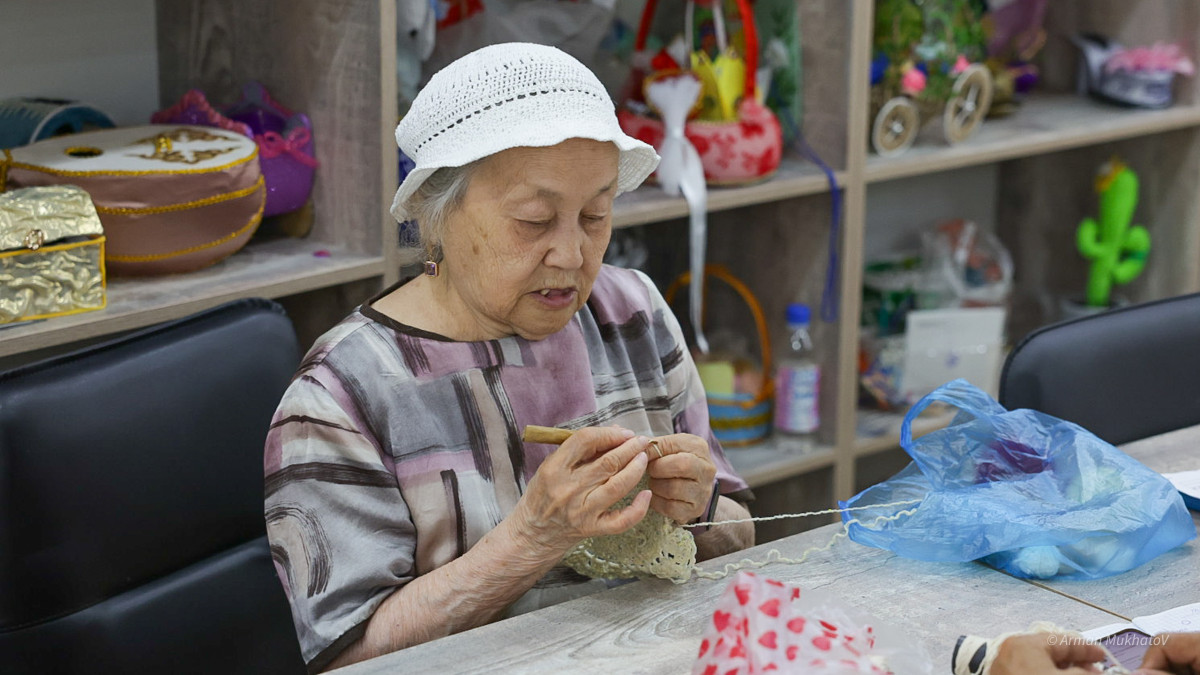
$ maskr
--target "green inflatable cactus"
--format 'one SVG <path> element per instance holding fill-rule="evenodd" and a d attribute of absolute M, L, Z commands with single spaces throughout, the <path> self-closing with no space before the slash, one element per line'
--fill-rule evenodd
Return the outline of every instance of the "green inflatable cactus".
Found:
<path fill-rule="evenodd" d="M 1077 246 L 1080 253 L 1091 262 L 1086 298 L 1088 306 L 1108 307 L 1113 284 L 1126 284 L 1138 276 L 1144 269 L 1151 242 L 1149 233 L 1143 226 L 1131 224 L 1138 200 L 1139 184 L 1136 174 L 1114 157 L 1096 181 L 1097 191 L 1100 195 L 1100 223 L 1086 217 L 1077 229 Z"/>

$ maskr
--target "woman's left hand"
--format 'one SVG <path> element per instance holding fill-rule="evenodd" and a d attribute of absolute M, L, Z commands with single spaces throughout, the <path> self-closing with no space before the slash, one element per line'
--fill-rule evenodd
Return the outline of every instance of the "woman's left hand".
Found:
<path fill-rule="evenodd" d="M 691 434 L 673 434 L 655 438 L 645 452 L 650 460 L 647 469 L 652 496 L 650 507 L 662 514 L 682 524 L 688 523 L 705 514 L 712 494 L 716 468 L 711 458 L 708 443 L 701 437 Z"/>

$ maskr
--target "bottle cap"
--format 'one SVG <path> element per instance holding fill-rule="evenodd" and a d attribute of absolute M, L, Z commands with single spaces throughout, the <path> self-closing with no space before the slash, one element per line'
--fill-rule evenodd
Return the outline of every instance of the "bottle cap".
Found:
<path fill-rule="evenodd" d="M 786 315 L 788 324 L 806 324 L 810 323 L 810 309 L 808 305 L 803 303 L 789 303 Z"/>

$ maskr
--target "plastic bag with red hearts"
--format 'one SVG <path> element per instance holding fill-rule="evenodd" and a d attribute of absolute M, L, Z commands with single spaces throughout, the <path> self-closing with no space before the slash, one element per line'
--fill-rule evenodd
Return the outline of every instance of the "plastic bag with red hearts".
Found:
<path fill-rule="evenodd" d="M 923 647 L 900 630 L 846 604 L 831 594 L 810 590 L 742 570 L 724 591 L 703 634 L 693 675 L 749 675 L 761 673 L 857 673 L 911 675 L 927 675 L 933 673 L 933 665 Z"/>

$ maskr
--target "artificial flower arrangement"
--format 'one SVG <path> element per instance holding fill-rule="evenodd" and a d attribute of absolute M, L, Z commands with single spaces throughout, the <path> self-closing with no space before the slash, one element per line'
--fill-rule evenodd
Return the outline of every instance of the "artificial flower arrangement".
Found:
<path fill-rule="evenodd" d="M 993 81 L 988 70 L 981 62 L 984 56 L 984 36 L 978 11 L 971 0 L 877 0 L 873 58 L 871 67 L 872 147 L 878 154 L 887 156 L 900 154 L 913 144 L 922 125 L 940 115 L 946 140 L 951 144 L 963 141 L 977 130 L 990 106 Z"/>
<path fill-rule="evenodd" d="M 659 149 L 667 135 L 664 112 L 654 101 L 649 89 L 665 80 L 694 79 L 698 86 L 676 86 L 670 102 L 697 87 L 699 94 L 680 103 L 687 112 L 684 134 L 699 155 L 707 184 L 741 184 L 767 178 L 777 169 L 782 157 L 782 131 L 776 115 L 762 102 L 763 92 L 757 84 L 759 46 L 748 0 L 736 0 L 736 20 L 727 19 L 723 0 L 687 0 L 682 35 L 656 52 L 647 49 L 649 31 L 655 12 L 656 0 L 647 1 L 636 40 L 636 56 L 632 90 L 617 115 L 624 132 Z"/>
<path fill-rule="evenodd" d="M 987 39 L 987 65 L 991 72 L 994 84 L 993 98 L 988 114 L 989 118 L 1003 117 L 1014 113 L 1019 107 L 1022 96 L 1030 92 L 1040 80 L 1042 74 L 1034 59 L 1047 43 L 1047 33 L 1043 26 L 1049 0 L 992 0 L 982 22 Z"/>
<path fill-rule="evenodd" d="M 1149 108 L 1166 108 L 1173 103 L 1172 85 L 1176 75 L 1194 75 L 1194 65 L 1178 45 L 1160 42 L 1148 47 L 1128 48 L 1103 36 L 1091 34 L 1080 34 L 1073 38 L 1082 53 L 1079 81 L 1089 95 L 1100 100 L 1125 106 Z"/>

